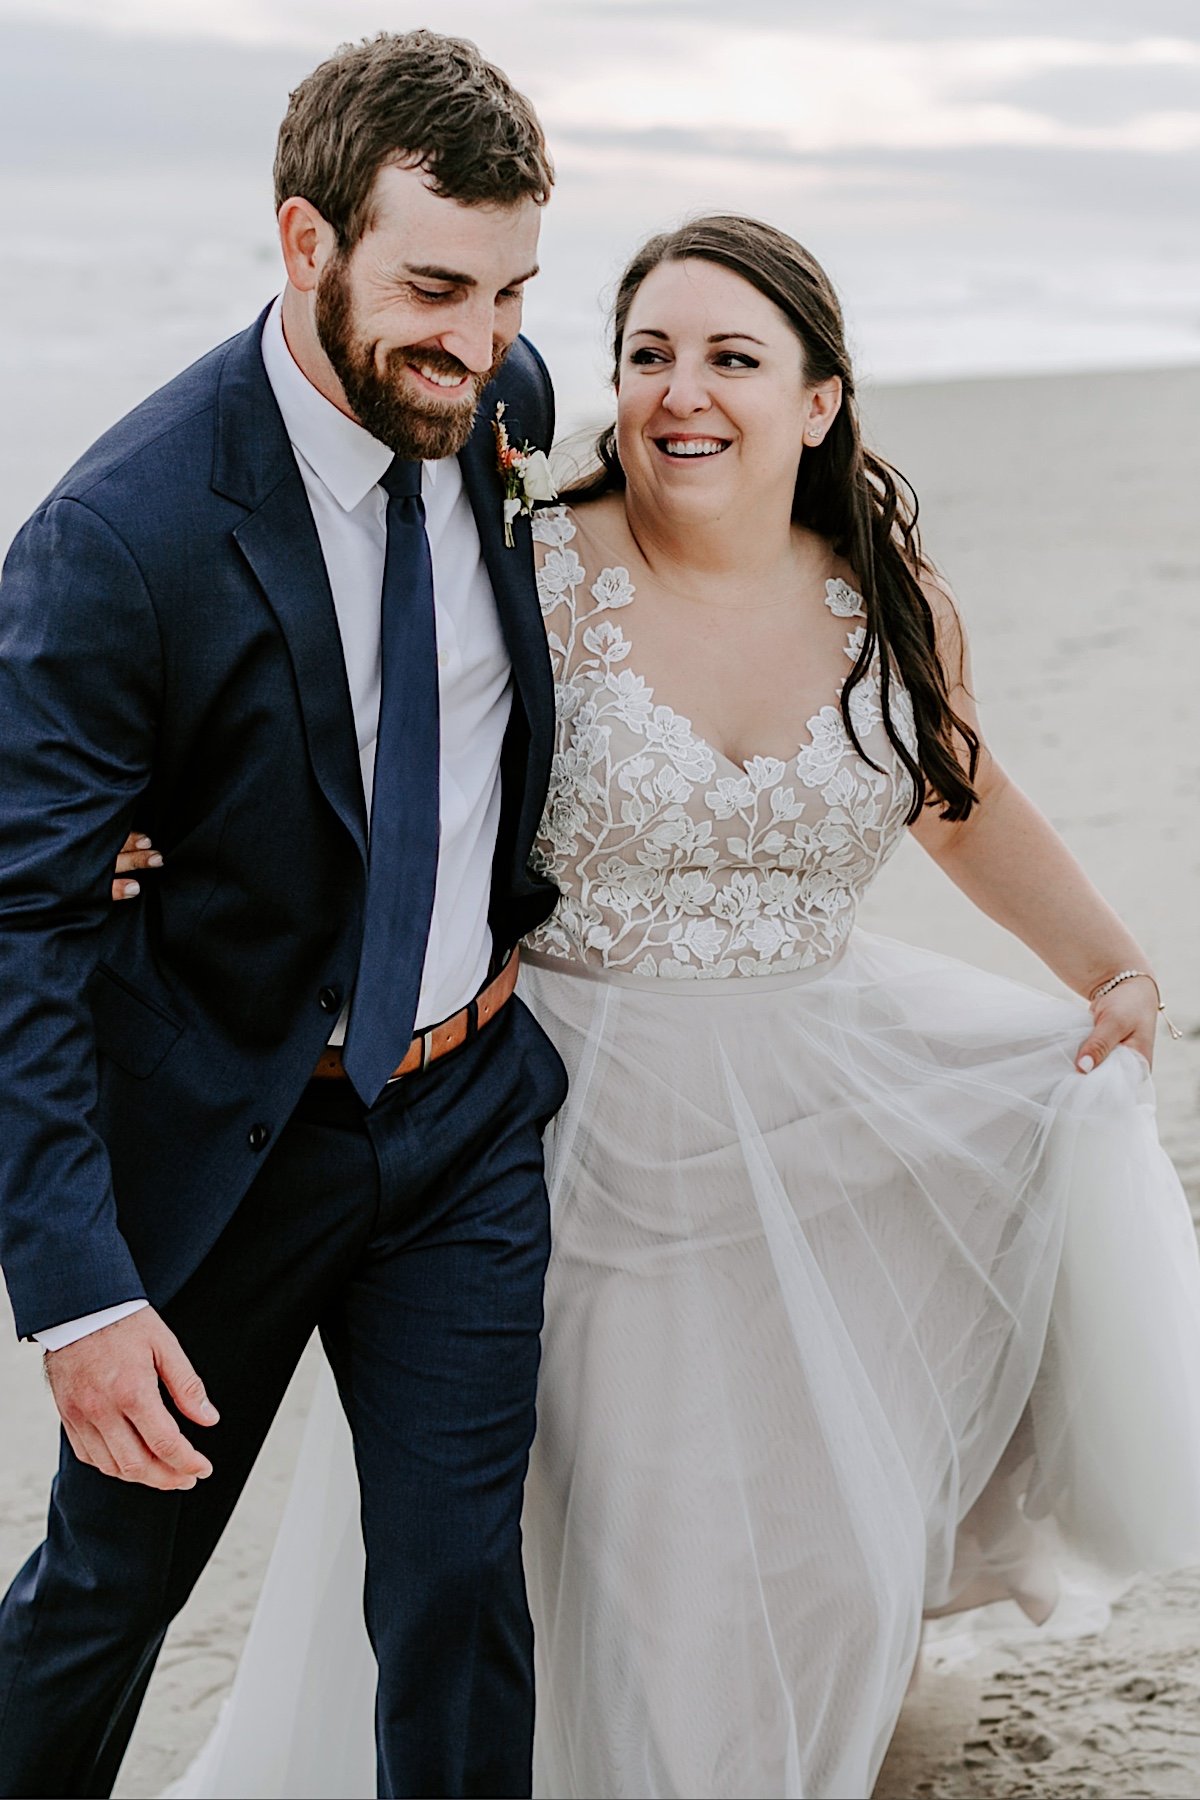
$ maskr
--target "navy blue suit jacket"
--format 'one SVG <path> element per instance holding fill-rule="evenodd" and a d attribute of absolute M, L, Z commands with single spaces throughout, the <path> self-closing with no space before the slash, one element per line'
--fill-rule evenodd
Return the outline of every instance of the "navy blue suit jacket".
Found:
<path fill-rule="evenodd" d="M 314 522 L 261 358 L 261 319 L 157 392 L 94 445 L 17 536 L 0 585 L 0 1258 L 21 1335 L 143 1294 L 159 1305 L 178 1289 L 223 1229 L 299 1097 L 357 969 L 365 888 L 365 818 L 356 738 L 336 618 Z M 503 751 L 503 799 L 490 911 L 497 948 L 505 949 L 550 912 L 556 893 L 526 868 L 547 785 L 553 738 L 553 686 L 536 597 L 528 521 L 517 521 L 515 548 L 505 549 L 491 420 L 501 398 L 514 441 L 550 446 L 553 392 L 540 357 L 520 339 L 487 395 L 461 463 L 514 670 L 514 708 Z M 168 861 L 137 904 L 113 907 L 109 892 L 114 853 L 131 824 L 152 833 Z"/>

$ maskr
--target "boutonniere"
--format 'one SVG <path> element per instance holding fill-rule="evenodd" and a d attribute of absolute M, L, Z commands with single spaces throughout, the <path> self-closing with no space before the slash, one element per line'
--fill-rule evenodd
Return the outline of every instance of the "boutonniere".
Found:
<path fill-rule="evenodd" d="M 504 420 L 505 402 L 497 402 L 493 426 L 497 450 L 497 466 L 504 485 L 503 513 L 505 547 L 513 547 L 512 521 L 518 516 L 531 514 L 535 503 L 555 499 L 557 495 L 546 454 L 526 443 L 518 448 L 510 444 Z"/>

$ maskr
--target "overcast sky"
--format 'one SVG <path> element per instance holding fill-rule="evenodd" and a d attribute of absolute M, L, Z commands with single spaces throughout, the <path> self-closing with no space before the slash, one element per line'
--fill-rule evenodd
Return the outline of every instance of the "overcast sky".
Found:
<path fill-rule="evenodd" d="M 438 0 L 437 6 L 357 0 L 0 0 L 0 145 L 8 236 L 0 270 L 0 378 L 30 379 L 15 478 L 22 482 L 27 429 L 44 434 L 48 467 L 63 457 L 44 420 L 70 403 L 65 445 L 248 318 L 280 283 L 269 186 L 274 137 L 291 87 L 341 40 L 426 23 L 473 38 L 534 99 L 548 131 L 560 180 L 543 229 L 543 275 L 530 291 L 527 324 L 549 353 L 570 419 L 603 408 L 602 301 L 640 238 L 696 210 L 741 210 L 768 217 L 806 242 L 828 266 L 846 299 L 854 344 L 868 375 L 1196 360 L 1200 346 L 1200 0 L 572 0 Z"/>
<path fill-rule="evenodd" d="M 437 7 L 342 0 L 22 0 L 0 0 L 4 103 L 0 120 L 7 149 L 31 142 L 55 158 L 77 154 L 86 142 L 105 159 L 141 150 L 152 133 L 166 155 L 234 155 L 271 135 L 271 100 L 337 41 L 376 29 L 428 22 L 474 37 L 534 97 L 562 157 L 627 152 L 647 132 L 686 155 L 766 159 L 861 151 L 947 151 L 985 146 L 1131 152 L 1160 157 L 1200 150 L 1200 7 L 1195 0 L 1008 1 L 1004 4 L 918 0 L 903 7 L 856 0 L 807 4 L 781 0 L 571 0 L 439 0 Z"/>

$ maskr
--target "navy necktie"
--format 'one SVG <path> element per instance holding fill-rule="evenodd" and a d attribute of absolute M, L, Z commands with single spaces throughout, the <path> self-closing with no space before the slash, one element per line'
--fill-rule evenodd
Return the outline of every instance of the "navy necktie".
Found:
<path fill-rule="evenodd" d="M 422 464 L 395 459 L 380 481 L 387 494 L 387 539 L 381 609 L 381 697 L 373 782 L 364 934 L 343 1059 L 346 1072 L 363 1102 L 370 1106 L 406 1053 L 413 1033 L 434 897 L 439 843 L 439 709 L 436 629 L 432 567 L 420 489 Z"/>

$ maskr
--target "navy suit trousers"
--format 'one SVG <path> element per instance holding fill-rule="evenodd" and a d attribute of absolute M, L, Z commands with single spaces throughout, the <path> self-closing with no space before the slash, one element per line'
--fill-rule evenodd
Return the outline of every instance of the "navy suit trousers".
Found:
<path fill-rule="evenodd" d="M 517 999 L 467 1047 L 390 1088 L 367 1113 L 347 1083 L 312 1083 L 221 1238 L 164 1312 L 222 1414 L 216 1428 L 183 1427 L 213 1461 L 214 1474 L 188 1493 L 167 1494 L 117 1482 L 78 1462 L 64 1442 L 46 1536 L 0 1605 L 0 1793 L 9 1796 L 109 1794 L 168 1624 L 187 1598 L 224 1528 L 311 1332 L 320 1330 L 354 1434 L 367 1550 L 367 1622 L 380 1667 L 377 1738 L 380 1795 L 525 1795 L 530 1792 L 533 1712 L 532 1635 L 523 1584 L 519 1530 L 522 1490 L 534 1425 L 543 1279 L 550 1244 L 540 1134 L 566 1092 L 558 1053 Z"/>

